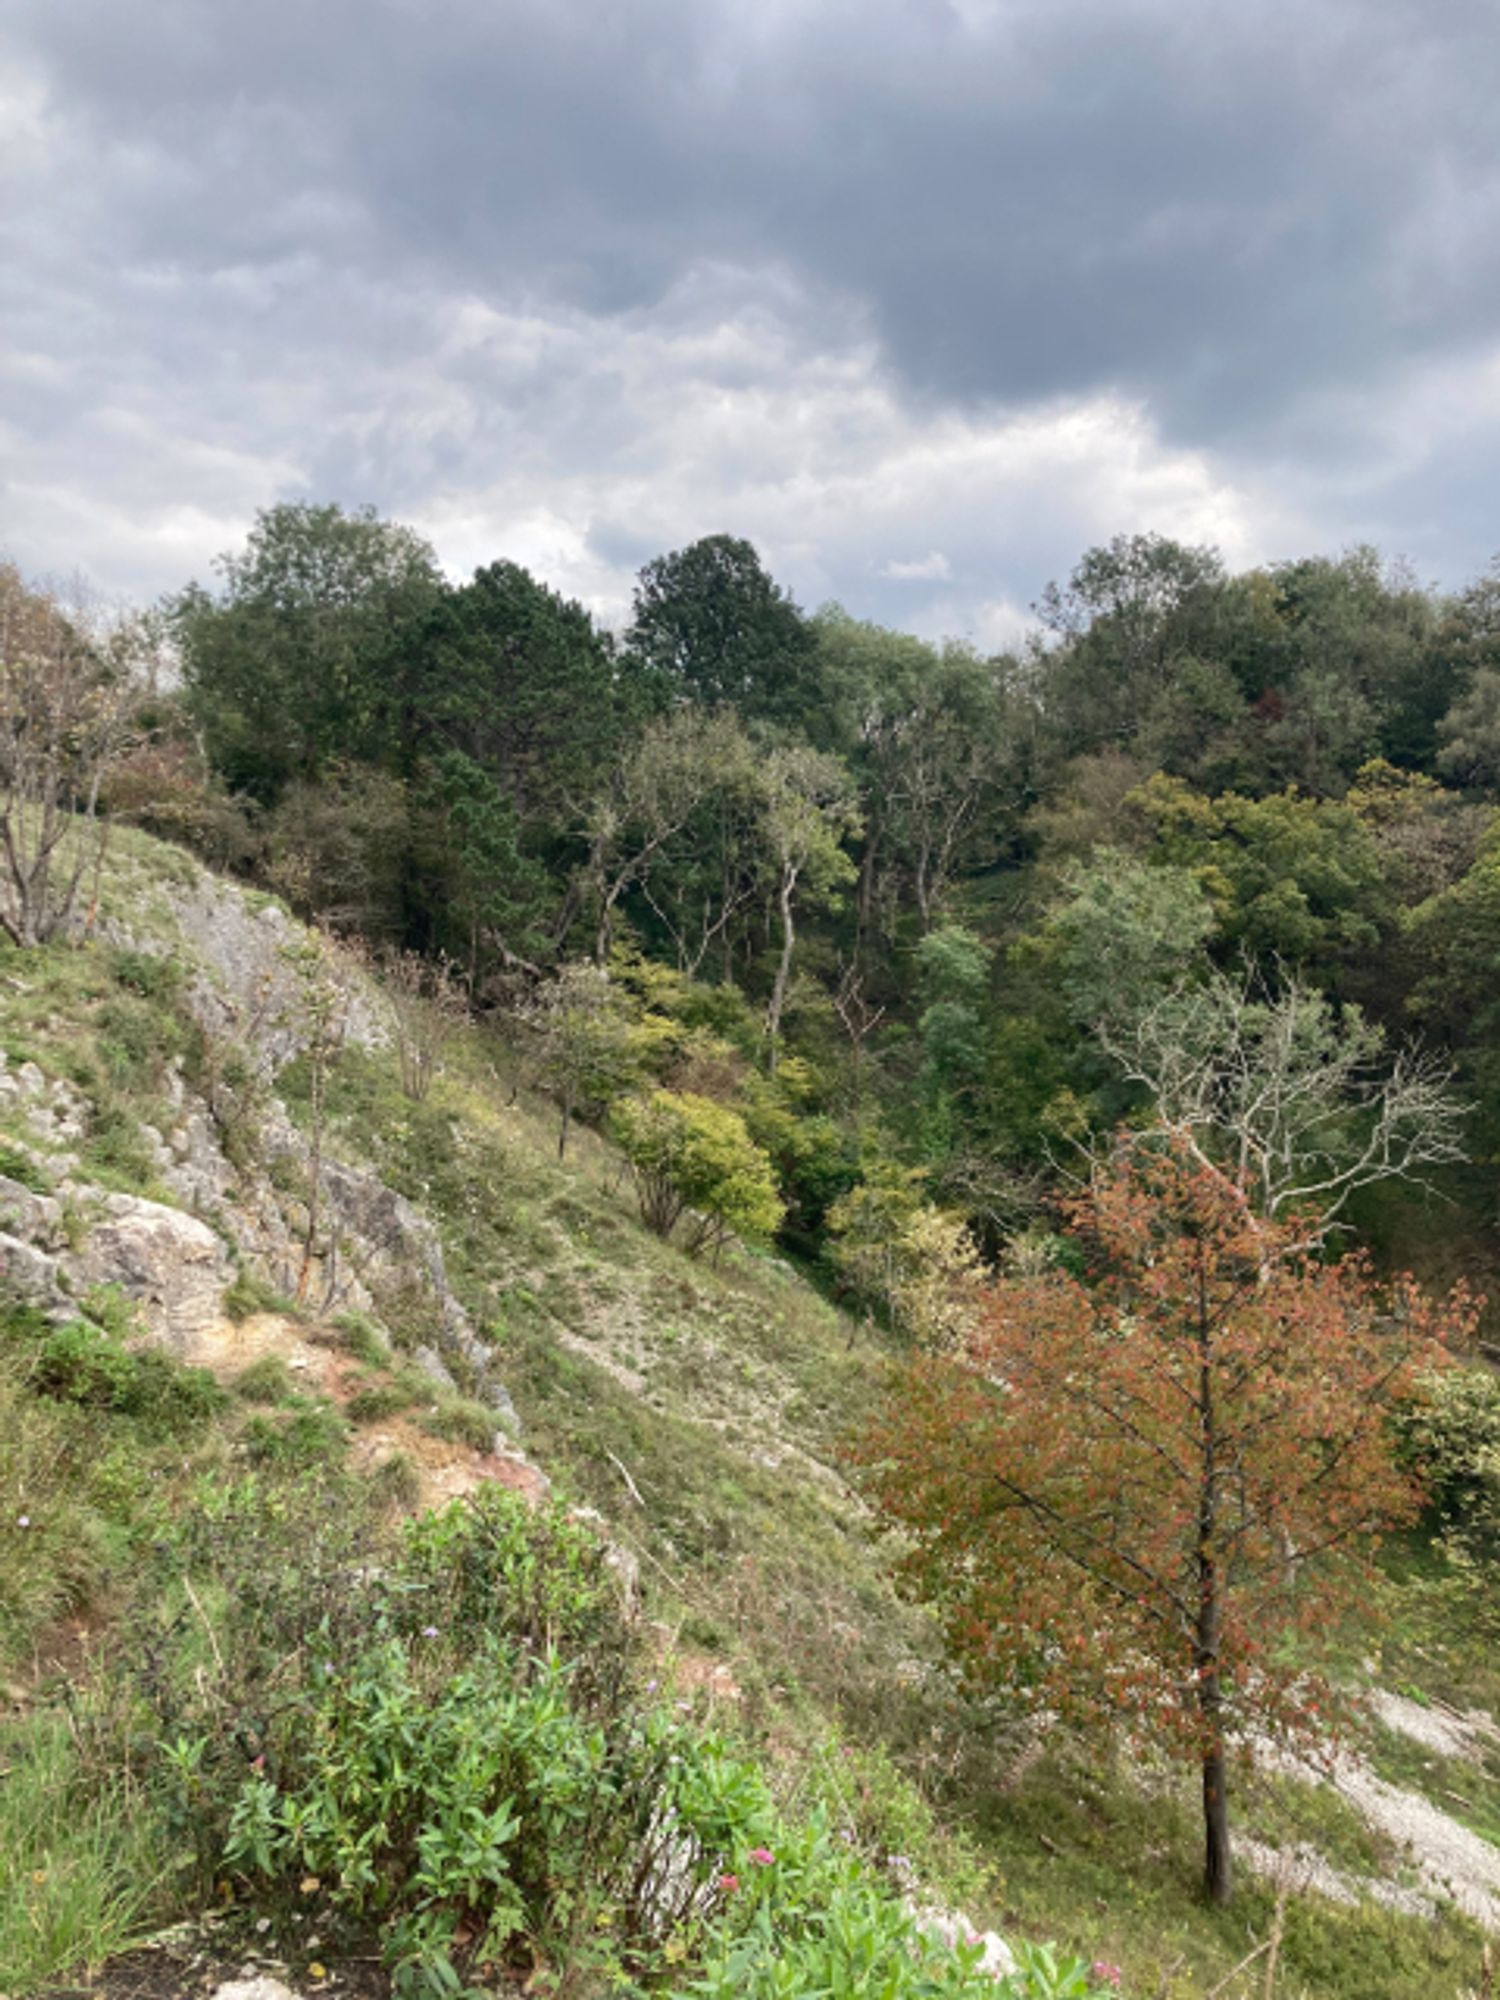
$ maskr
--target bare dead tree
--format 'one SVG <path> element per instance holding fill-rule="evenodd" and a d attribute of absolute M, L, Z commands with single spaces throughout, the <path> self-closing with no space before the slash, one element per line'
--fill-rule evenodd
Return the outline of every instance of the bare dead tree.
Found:
<path fill-rule="evenodd" d="M 282 1020 L 297 1032 L 308 1071 L 309 1107 L 309 1142 L 306 1220 L 296 1293 L 299 1305 L 307 1301 L 322 1219 L 328 1087 L 332 1071 L 346 1041 L 352 993 L 347 967 L 329 937 L 311 932 L 303 942 L 286 947 L 280 955 L 295 979 L 294 997 Z M 336 1244 L 329 1260 L 336 1259 Z"/>
<path fill-rule="evenodd" d="M 373 961 L 399 1061 L 403 1094 L 413 1102 L 424 1102 L 440 1069 L 445 1049 L 469 1011 L 466 994 L 449 959 L 430 960 L 414 952 L 386 946 L 375 954 Z"/>
<path fill-rule="evenodd" d="M 1429 1169 L 1463 1161 L 1462 1126 L 1468 1107 L 1454 1094 L 1452 1070 L 1439 1056 L 1417 1047 L 1388 1052 L 1383 1031 L 1353 1007 L 1336 1008 L 1326 996 L 1291 976 L 1271 988 L 1253 967 L 1238 979 L 1216 972 L 1203 985 L 1167 994 L 1127 1023 L 1101 1023 L 1098 1039 L 1126 1077 L 1150 1091 L 1162 1122 L 1183 1138 L 1201 1158 L 1240 1177 L 1268 1218 L 1299 1211 L 1317 1213 L 1319 1234 L 1328 1233 L 1357 1189 L 1392 1177 L 1423 1183 Z"/>
<path fill-rule="evenodd" d="M 0 564 L 0 928 L 18 947 L 33 948 L 67 930 L 86 878 L 97 880 L 109 826 L 98 804 L 105 775 L 124 750 L 131 680 L 128 668 L 128 629 L 118 623 L 112 628 L 82 600 L 65 608 L 57 594 L 29 587 L 13 564 Z"/>
<path fill-rule="evenodd" d="M 863 1097 L 865 1043 L 885 1016 L 886 1006 L 873 1003 L 865 989 L 865 975 L 856 958 L 847 962 L 841 961 L 838 981 L 832 996 L 832 1004 L 850 1042 L 852 1058 L 853 1090 L 856 1111 L 862 1106 Z"/>

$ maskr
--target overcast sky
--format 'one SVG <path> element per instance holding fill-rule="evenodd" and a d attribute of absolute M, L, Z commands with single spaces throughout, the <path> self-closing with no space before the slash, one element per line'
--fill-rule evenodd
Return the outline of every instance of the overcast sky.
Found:
<path fill-rule="evenodd" d="M 144 597 L 187 580 L 242 537 L 256 509 L 284 498 L 368 502 L 425 530 L 454 574 L 509 556 L 618 620 L 643 559 L 721 529 L 748 535 L 794 594 L 923 631 L 1002 641 L 1089 544 L 1140 528 L 1218 543 L 1234 566 L 1371 540 L 1445 585 L 1464 581 L 1500 549 L 1500 22 L 1494 0 L 1209 0 L 192 0 L 4 0 L 0 7 L 0 545 L 30 570 L 84 569 L 108 591 Z"/>

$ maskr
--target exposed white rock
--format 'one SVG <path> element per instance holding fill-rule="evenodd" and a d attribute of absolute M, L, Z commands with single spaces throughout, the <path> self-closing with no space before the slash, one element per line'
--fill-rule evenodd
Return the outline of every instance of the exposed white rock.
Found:
<path fill-rule="evenodd" d="M 301 2000 L 295 1991 L 268 1973 L 223 1983 L 214 1991 L 210 2000 Z"/>
<path fill-rule="evenodd" d="M 1500 1732 L 1493 1718 L 1480 1709 L 1461 1712 L 1442 1705 L 1427 1705 L 1389 1690 L 1374 1688 L 1368 1696 L 1368 1706 L 1384 1725 L 1440 1756 L 1459 1760 L 1477 1755 L 1486 1743 L 1500 1741 Z"/>
<path fill-rule="evenodd" d="M 206 1224 L 180 1210 L 136 1196 L 112 1193 L 103 1197 L 102 1212 L 79 1249 L 60 1261 L 78 1291 L 94 1285 L 117 1285 L 138 1306 L 149 1332 L 166 1345 L 180 1351 L 197 1331 L 221 1317 L 223 1293 L 235 1271 L 224 1241 Z"/>
<path fill-rule="evenodd" d="M 0 1230 L 0 1278 L 6 1286 L 29 1304 L 49 1308 L 64 1302 L 57 1260 L 20 1237 Z"/>
<path fill-rule="evenodd" d="M 1008 1977 L 1017 1970 L 1016 1960 L 1006 1941 L 993 1931 L 978 1931 L 963 1911 L 949 1911 L 937 1905 L 918 1905 L 908 1902 L 907 1906 L 918 1930 L 935 1942 L 951 1950 L 961 1945 L 969 1948 L 982 1947 L 979 1970 L 996 1978 Z"/>

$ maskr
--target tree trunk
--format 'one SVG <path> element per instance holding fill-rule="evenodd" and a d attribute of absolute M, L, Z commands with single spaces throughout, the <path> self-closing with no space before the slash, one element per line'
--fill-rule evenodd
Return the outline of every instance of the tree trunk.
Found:
<path fill-rule="evenodd" d="M 1202 1779 L 1205 1844 L 1205 1890 L 1211 1904 L 1226 1905 L 1232 1894 L 1232 1862 L 1228 1828 L 1222 1682 L 1222 1581 L 1217 1543 L 1220 1502 L 1219 1443 L 1214 1371 L 1214 1317 L 1200 1273 L 1196 1326 L 1200 1361 L 1198 1407 L 1200 1429 L 1201 1475 L 1196 1545 L 1198 1597 L 1194 1660 L 1198 1703 L 1203 1726 Z"/>
<path fill-rule="evenodd" d="M 795 942 L 793 899 L 798 871 L 789 866 L 783 869 L 779 895 L 779 906 L 782 930 L 782 947 L 767 1013 L 768 1055 L 768 1070 L 773 1076 L 776 1072 L 780 1023 L 784 1009 Z"/>
<path fill-rule="evenodd" d="M 1205 1750 L 1202 1760 L 1202 1786 L 1205 1841 L 1205 1890 L 1210 1902 L 1222 1906 L 1230 1901 L 1233 1886 L 1232 1861 L 1227 1810 L 1226 1763 L 1223 1741 L 1220 1736 Z M 1217 1679 L 1215 1675 L 1215 1697 L 1217 1701 Z"/>

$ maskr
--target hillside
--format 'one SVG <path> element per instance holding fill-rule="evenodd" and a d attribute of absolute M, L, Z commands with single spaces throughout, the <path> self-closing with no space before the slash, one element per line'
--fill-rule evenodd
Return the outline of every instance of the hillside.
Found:
<path fill-rule="evenodd" d="M 499 1484 L 539 1500 L 549 1489 L 592 1511 L 607 1536 L 615 1585 L 637 1602 L 659 1680 L 695 1728 L 722 1730 L 762 1761 L 783 1799 L 836 1799 L 881 1874 L 1018 1942 L 1045 1938 L 1121 1972 L 1127 1994 L 1259 1993 L 1265 1957 L 1235 1980 L 1231 1968 L 1276 1928 L 1278 1995 L 1428 1996 L 1478 1980 L 1480 1930 L 1500 1927 L 1500 1734 L 1476 1705 L 1492 1692 L 1481 1659 L 1430 1607 L 1419 1564 L 1395 1595 L 1376 1730 L 1325 1779 L 1303 1766 L 1267 1764 L 1243 1790 L 1235 1831 L 1256 1874 L 1226 1915 L 1197 1901 L 1191 1796 L 1178 1777 L 1024 1725 L 957 1683 L 923 1612 L 897 1599 L 874 1524 L 846 1482 L 840 1446 L 881 1387 L 889 1336 L 838 1311 L 782 1257 L 731 1245 L 718 1261 L 689 1255 L 642 1229 L 622 1160 L 587 1129 L 558 1162 L 555 1106 L 530 1094 L 505 1037 L 480 1023 L 455 1030 L 426 1100 L 404 1096 L 385 995 L 358 965 L 309 957 L 310 938 L 274 901 L 216 879 L 176 850 L 127 834 L 113 845 L 91 938 L 8 958 L 0 1006 L 3 1245 L 12 1313 L 3 1373 L 0 1613 L 11 1678 L 3 1814 L 5 1991 L 18 1996 L 201 1906 L 198 1865 L 156 1884 L 149 1826 L 120 1808 L 126 1776 L 70 1771 L 57 1730 L 110 1683 L 132 1640 L 120 1626 L 167 1521 L 234 1492 L 248 1471 L 347 1479 L 385 1521 Z M 320 979 L 333 977 L 344 1033 L 319 1055 Z M 138 1357 L 171 1356 L 158 1380 Z M 1378 1671 L 1357 1649 L 1352 1674 Z"/>

